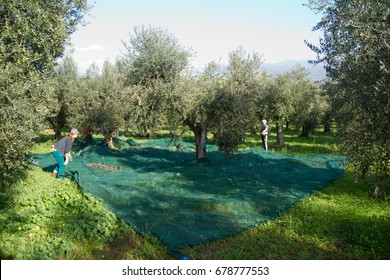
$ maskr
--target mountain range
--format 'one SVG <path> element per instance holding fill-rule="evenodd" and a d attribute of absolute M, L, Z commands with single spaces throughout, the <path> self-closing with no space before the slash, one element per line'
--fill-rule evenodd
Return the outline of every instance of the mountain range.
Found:
<path fill-rule="evenodd" d="M 313 80 L 318 81 L 322 80 L 326 78 L 326 72 L 323 66 L 324 65 L 319 64 L 317 65 L 311 64 L 306 60 L 287 60 L 282 62 L 274 63 L 265 63 L 260 66 L 260 71 L 265 71 L 271 74 L 272 75 L 280 75 L 285 73 L 291 70 L 298 65 L 305 68 L 309 71 L 309 77 Z"/>

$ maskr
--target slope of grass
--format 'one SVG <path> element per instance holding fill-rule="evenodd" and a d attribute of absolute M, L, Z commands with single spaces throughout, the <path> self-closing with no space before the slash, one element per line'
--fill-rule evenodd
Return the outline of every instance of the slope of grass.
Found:
<path fill-rule="evenodd" d="M 100 200 L 89 194 L 85 194 L 76 183 L 68 179 L 59 181 L 37 167 L 33 166 L 27 171 L 26 176 L 5 193 L 0 193 L 0 259 L 166 259 L 171 257 L 166 249 L 152 236 L 143 237 L 134 232 L 127 224 L 117 218 L 113 213 L 108 210 Z M 38 138 L 34 153 L 47 153 L 53 141 L 50 135 L 45 134 Z"/>
<path fill-rule="evenodd" d="M 0 232 L 0 259 L 123 259 L 164 259 L 170 257 L 166 249 L 162 246 L 152 237 L 143 238 L 137 234 L 127 225 L 116 217 L 112 212 L 108 211 L 100 200 L 88 194 L 84 194 L 79 188 L 76 183 L 68 179 L 58 181 L 37 167 L 32 167 L 28 170 L 26 179 L 22 180 L 6 193 L 1 194 L 0 222 L 2 226 Z M 127 244 L 121 248 L 121 253 L 108 250 L 109 246 L 118 247 L 122 242 Z"/>

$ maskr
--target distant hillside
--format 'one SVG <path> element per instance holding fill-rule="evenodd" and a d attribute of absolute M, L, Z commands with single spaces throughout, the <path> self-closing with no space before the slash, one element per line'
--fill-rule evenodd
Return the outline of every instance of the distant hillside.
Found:
<path fill-rule="evenodd" d="M 288 61 L 284 61 L 277 63 L 265 63 L 260 67 L 260 71 L 265 71 L 271 74 L 272 75 L 278 75 L 282 74 L 291 70 L 295 67 L 299 65 L 309 70 L 309 77 L 314 80 L 321 80 L 325 78 L 326 76 L 326 72 L 322 65 L 317 65 L 309 64 L 307 60 L 286 60 Z"/>

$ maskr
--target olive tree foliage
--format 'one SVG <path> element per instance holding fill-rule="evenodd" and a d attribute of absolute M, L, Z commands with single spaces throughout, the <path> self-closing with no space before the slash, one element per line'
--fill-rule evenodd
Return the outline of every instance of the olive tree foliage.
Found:
<path fill-rule="evenodd" d="M 74 113 L 75 108 L 72 106 L 73 100 L 78 94 L 80 90 L 78 69 L 76 64 L 72 57 L 67 56 L 59 62 L 55 67 L 52 75 L 51 82 L 54 92 L 54 104 L 50 108 L 51 114 L 47 116 L 47 120 L 50 126 L 54 131 L 57 139 L 61 137 L 62 131 L 70 129 L 69 120 Z"/>
<path fill-rule="evenodd" d="M 23 170 L 26 163 L 25 154 L 29 152 L 33 144 L 33 139 L 43 124 L 47 115 L 50 114 L 50 106 L 52 106 L 51 89 L 45 82 L 46 72 L 50 71 L 55 62 L 63 53 L 70 34 L 74 32 L 77 26 L 82 20 L 84 14 L 88 9 L 86 0 L 53 1 L 21 1 L 3 0 L 0 5 L 0 136 L 2 140 L 0 144 L 0 184 L 6 187 L 15 177 L 16 172 Z"/>
<path fill-rule="evenodd" d="M 331 80 L 329 79 L 325 79 L 321 84 L 321 88 L 322 94 L 327 101 L 328 105 L 326 110 L 322 118 L 321 123 L 322 124 L 324 128 L 323 132 L 326 133 L 330 133 L 335 129 L 332 125 L 332 123 L 335 119 L 335 117 L 338 113 L 337 110 L 338 110 L 334 103 L 335 99 L 335 97 L 334 93 L 336 92 L 335 87 L 336 87 L 335 83 Z"/>
<path fill-rule="evenodd" d="M 255 91 L 258 77 L 258 69 L 261 63 L 260 58 L 257 54 L 247 54 L 241 47 L 229 54 L 229 63 L 225 74 L 218 73 L 222 67 L 215 62 L 209 63 L 204 72 L 196 77 L 189 77 L 181 79 L 174 91 L 169 97 L 169 100 L 176 100 L 179 105 L 174 108 L 170 108 L 168 115 L 170 120 L 175 119 L 185 123 L 195 135 L 196 155 L 197 159 L 206 157 L 206 145 L 208 132 L 212 134 L 215 141 L 221 151 L 228 155 L 236 151 L 241 143 L 245 140 L 245 133 L 251 122 L 254 110 L 252 105 L 254 92 Z"/>
<path fill-rule="evenodd" d="M 124 115 L 126 110 L 123 88 L 117 72 L 114 65 L 111 64 L 106 60 L 103 65 L 98 94 L 98 98 L 94 99 L 88 118 L 88 125 L 92 126 L 96 131 L 102 133 L 104 136 L 106 144 L 111 148 L 114 148 L 112 137 L 114 131 L 118 130 L 123 124 Z"/>
<path fill-rule="evenodd" d="M 166 93 L 174 89 L 174 84 L 159 80 L 155 80 L 150 82 L 148 86 L 140 85 L 133 85 L 125 89 L 129 97 L 127 101 L 127 107 L 128 109 L 125 118 L 129 121 L 128 125 L 137 131 L 139 135 L 144 136 L 152 137 L 159 128 L 165 124 L 165 117 L 164 112 L 166 111 L 165 107 L 167 104 L 167 98 Z"/>
<path fill-rule="evenodd" d="M 341 145 L 347 154 L 354 169 L 361 175 L 373 175 L 390 179 L 390 117 L 390 13 L 388 0 L 371 1 L 367 0 L 335 1 L 313 0 L 307 5 L 317 13 L 322 13 L 322 19 L 313 29 L 323 31 L 323 36 L 318 46 L 307 43 L 318 56 L 317 62 L 325 62 L 327 74 L 333 81 L 335 90 L 332 105 L 337 107 L 337 122 Z"/>
<path fill-rule="evenodd" d="M 241 46 L 229 54 L 229 62 L 227 75 L 229 83 L 231 89 L 244 98 L 247 108 L 249 117 L 248 121 L 252 132 L 254 135 L 256 132 L 256 127 L 260 121 L 260 117 L 263 106 L 261 105 L 265 93 L 263 85 L 264 85 L 264 74 L 260 74 L 259 69 L 263 62 L 262 55 L 255 52 L 247 53 L 244 48 Z"/>
<path fill-rule="evenodd" d="M 98 67 L 95 63 L 92 63 L 85 72 L 85 75 L 79 75 L 76 89 L 68 96 L 67 103 L 68 112 L 65 121 L 67 127 L 74 127 L 78 128 L 81 133 L 88 128 L 92 128 L 92 123 L 88 123 L 90 114 L 93 109 L 93 105 L 99 97 L 100 87 L 101 84 L 100 79 L 100 71 Z"/>
<path fill-rule="evenodd" d="M 291 82 L 290 73 L 286 73 L 272 78 L 267 81 L 266 88 L 267 93 L 263 100 L 264 104 L 266 104 L 266 108 L 264 109 L 265 115 L 269 115 L 269 119 L 272 119 L 276 126 L 276 131 L 277 135 L 276 142 L 279 147 L 284 147 L 285 143 L 284 130 L 283 125 L 294 115 L 296 107 L 295 108 L 296 101 L 295 103 L 296 97 Z"/>
<path fill-rule="evenodd" d="M 297 66 L 290 71 L 275 77 L 264 76 L 263 81 L 263 88 L 265 88 L 265 92 L 261 101 L 263 105 L 262 110 L 262 115 L 267 115 L 271 121 L 276 124 L 277 144 L 280 148 L 285 146 L 284 130 L 287 123 L 290 123 L 301 129 L 301 136 L 307 137 L 309 133 L 315 130 L 322 121 L 329 107 L 328 98 L 321 85 L 310 79 L 308 71 L 304 68 Z"/>
<path fill-rule="evenodd" d="M 166 93 L 173 89 L 176 80 L 179 76 L 188 66 L 191 55 L 190 51 L 180 45 L 174 35 L 170 33 L 165 29 L 153 27 L 138 26 L 134 28 L 134 33 L 130 35 L 129 42 L 123 42 L 126 49 L 124 56 L 127 66 L 127 70 L 126 85 L 130 86 L 130 106 L 128 119 L 132 121 L 133 126 L 138 130 L 141 135 L 149 135 L 160 126 L 163 119 L 163 113 L 167 104 Z"/>
<path fill-rule="evenodd" d="M 240 144 L 244 142 L 246 135 L 247 128 L 249 127 L 251 114 L 248 110 L 248 104 L 240 95 L 235 92 L 228 86 L 221 87 L 223 88 L 218 88 L 216 94 L 209 104 L 208 119 L 210 130 L 213 134 L 214 141 L 218 145 L 219 149 L 225 153 L 225 155 L 229 155 L 237 151 Z"/>
<path fill-rule="evenodd" d="M 123 126 L 123 121 L 126 110 L 126 102 L 123 87 L 122 77 L 119 72 L 116 64 L 105 61 L 102 68 L 101 73 L 98 67 L 94 63 L 88 68 L 85 75 L 81 80 L 80 90 L 71 100 L 70 105 L 73 109 L 70 123 L 74 126 L 82 128 L 82 130 L 91 129 L 96 133 L 100 133 L 104 135 L 105 142 L 109 148 L 115 148 L 112 140 L 113 132 Z"/>
<path fill-rule="evenodd" d="M 123 42 L 127 52 L 125 58 L 129 66 L 128 73 L 129 84 L 140 84 L 146 86 L 155 80 L 173 81 L 188 65 L 191 54 L 187 49 L 180 45 L 174 34 L 169 33 L 166 29 L 154 27 L 146 27 L 142 25 L 134 27 L 134 34 L 130 34 L 129 43 Z"/>
<path fill-rule="evenodd" d="M 104 136 L 106 143 L 110 148 L 114 148 L 112 140 L 112 136 L 113 132 L 123 125 L 124 116 L 127 110 L 123 80 L 123 73 L 121 63 L 117 61 L 114 65 L 105 60 L 101 72 L 98 66 L 94 63 L 87 69 L 83 77 L 78 74 L 77 67 L 72 58 L 66 57 L 55 69 L 55 73 L 52 80 L 54 85 L 54 89 L 56 100 L 55 114 L 48 118 L 49 122 L 58 135 L 72 127 L 76 127 L 82 131 L 91 129 L 96 133 L 100 133 Z"/>
<path fill-rule="evenodd" d="M 179 127 L 184 123 L 194 134 L 196 150 L 196 158 L 198 159 L 205 158 L 207 154 L 206 148 L 207 140 L 207 135 L 210 129 L 210 121 L 209 116 L 212 109 L 212 103 L 215 98 L 216 91 L 222 87 L 222 80 L 217 71 L 218 71 L 219 65 L 214 62 L 210 62 L 203 73 L 197 77 L 182 77 L 177 83 L 175 89 L 167 98 L 171 101 L 166 113 L 169 118 L 169 124 L 174 127 Z"/>
<path fill-rule="evenodd" d="M 222 151 L 226 154 L 230 154 L 236 151 L 240 145 L 244 142 L 247 129 L 256 123 L 258 110 L 256 103 L 259 93 L 258 89 L 259 81 L 261 76 L 259 70 L 262 63 L 262 56 L 255 52 L 251 53 L 247 53 L 242 47 L 238 47 L 237 49 L 229 53 L 229 62 L 224 79 L 224 83 L 223 87 L 219 88 L 211 104 L 209 115 L 210 127 L 214 135 L 214 139 Z"/>
<path fill-rule="evenodd" d="M 314 131 L 323 119 L 329 107 L 328 99 L 321 85 L 310 79 L 308 71 L 304 68 L 300 67 L 295 68 L 289 72 L 289 85 L 292 91 L 294 106 L 294 113 L 289 117 L 289 121 L 301 128 L 301 132 L 300 136 L 307 137 L 309 133 Z"/>

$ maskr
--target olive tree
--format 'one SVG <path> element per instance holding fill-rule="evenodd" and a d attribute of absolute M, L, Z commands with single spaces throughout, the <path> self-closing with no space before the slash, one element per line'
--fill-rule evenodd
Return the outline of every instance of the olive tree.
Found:
<path fill-rule="evenodd" d="M 265 115 L 268 115 L 274 121 L 276 125 L 277 139 L 277 143 L 279 147 L 284 147 L 285 145 L 284 129 L 283 127 L 295 112 L 295 107 L 296 99 L 291 81 L 291 74 L 290 72 L 274 77 L 267 82 L 266 87 L 266 91 L 267 93 L 263 100 L 264 104 L 266 104 L 266 108 L 264 110 Z"/>
<path fill-rule="evenodd" d="M 52 91 L 45 82 L 46 73 L 52 69 L 56 59 L 62 56 L 67 42 L 71 33 L 75 31 L 76 27 L 82 20 L 84 14 L 88 9 L 86 0 L 53 1 L 11 1 L 7 0 L 0 3 L 0 129 L 0 154 L 0 183 L 3 187 L 15 178 L 15 173 L 24 169 L 26 163 L 25 156 L 30 150 L 33 144 L 33 139 L 44 123 L 46 116 L 51 112 L 49 108 L 52 104 L 50 96 Z"/>
<path fill-rule="evenodd" d="M 97 67 L 93 65 L 87 70 L 85 78 L 82 81 L 82 90 L 78 94 L 74 96 L 71 103 L 76 110 L 73 113 L 72 123 L 77 124 L 85 130 L 90 128 L 97 133 L 102 133 L 104 137 L 106 145 L 110 148 L 115 148 L 112 140 L 113 132 L 119 129 L 123 125 L 124 115 L 127 109 L 125 97 L 125 93 L 122 80 L 122 76 L 118 74 L 117 67 L 106 60 L 103 65 L 101 73 Z"/>
<path fill-rule="evenodd" d="M 300 136 L 307 137 L 310 132 L 314 131 L 321 122 L 329 106 L 328 104 L 327 97 L 324 93 L 320 84 L 310 79 L 308 71 L 304 68 L 300 67 L 295 67 L 289 74 L 290 79 L 289 83 L 294 97 L 294 114 L 290 115 L 289 121 L 293 122 L 297 127 L 301 127 L 301 132 Z"/>
<path fill-rule="evenodd" d="M 214 62 L 210 63 L 202 74 L 194 78 L 189 78 L 182 80 L 181 86 L 177 86 L 173 96 L 170 96 L 169 100 L 178 100 L 180 105 L 171 109 L 169 113 L 170 119 L 172 119 L 172 112 L 188 126 L 194 134 L 196 149 L 196 158 L 201 158 L 206 157 L 206 145 L 208 132 L 212 134 L 215 142 L 225 154 L 230 154 L 236 151 L 241 143 L 245 140 L 245 135 L 254 114 L 253 97 L 257 82 L 258 76 L 258 69 L 261 63 L 260 57 L 256 54 L 247 54 L 241 47 L 229 54 L 229 62 L 226 73 L 219 73 L 221 66 Z"/>
<path fill-rule="evenodd" d="M 324 62 L 328 75 L 333 81 L 335 90 L 333 106 L 337 106 L 337 122 L 341 145 L 349 157 L 350 161 L 357 173 L 364 175 L 371 174 L 389 179 L 390 175 L 390 117 L 390 27 L 389 1 L 385 0 L 372 1 L 366 0 L 336 1 L 310 0 L 308 6 L 318 13 L 322 13 L 322 19 L 313 29 L 324 32 L 318 46 L 307 43 L 318 56 L 317 62 Z"/>
<path fill-rule="evenodd" d="M 138 26 L 134 28 L 134 32 L 130 35 L 129 42 L 123 42 L 126 49 L 124 56 L 127 66 L 127 71 L 126 84 L 135 88 L 129 89 L 130 97 L 130 114 L 129 118 L 142 135 L 147 135 L 160 126 L 163 118 L 164 107 L 167 103 L 166 94 L 174 85 L 175 81 L 183 71 L 188 67 L 191 54 L 189 50 L 180 45 L 174 35 L 161 28 Z"/>
<path fill-rule="evenodd" d="M 246 137 L 246 132 L 249 127 L 253 127 L 257 120 L 258 110 L 256 103 L 259 94 L 258 87 L 259 81 L 261 77 L 259 70 L 262 63 L 262 56 L 255 52 L 247 53 L 242 46 L 229 53 L 229 63 L 227 67 L 227 71 L 223 78 L 224 83 L 223 87 L 219 88 L 211 104 L 209 113 L 210 125 L 214 135 L 215 140 L 221 150 L 228 154 L 232 153 L 237 150 L 239 145 L 243 143 Z"/>
<path fill-rule="evenodd" d="M 212 103 L 215 98 L 216 92 L 221 88 L 222 84 L 221 78 L 217 71 L 219 66 L 214 62 L 209 63 L 204 72 L 196 78 L 190 77 L 183 77 L 177 85 L 174 92 L 169 96 L 169 100 L 175 100 L 176 106 L 168 107 L 169 121 L 177 126 L 184 122 L 184 123 L 194 134 L 196 150 L 196 158 L 198 159 L 206 157 L 206 150 L 207 136 L 210 129 L 210 112 L 212 108 Z"/>
<path fill-rule="evenodd" d="M 72 106 L 73 100 L 78 94 L 80 90 L 78 69 L 76 64 L 72 57 L 67 56 L 56 66 L 51 80 L 54 91 L 54 98 L 56 102 L 51 106 L 52 113 L 47 116 L 47 120 L 52 129 L 54 130 L 56 138 L 60 138 L 63 131 L 70 128 L 69 121 L 69 117 L 71 117 L 75 108 Z"/>

